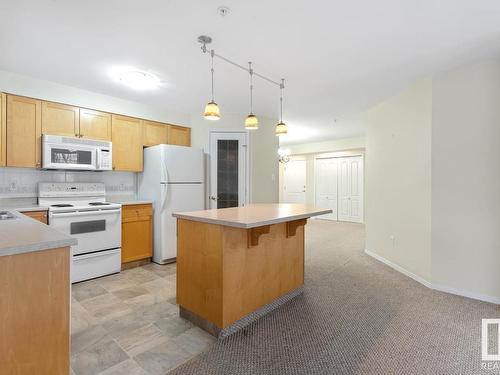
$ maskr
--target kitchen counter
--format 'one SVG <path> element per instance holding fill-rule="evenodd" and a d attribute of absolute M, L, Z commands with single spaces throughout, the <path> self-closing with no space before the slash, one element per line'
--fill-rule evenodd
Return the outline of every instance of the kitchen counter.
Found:
<path fill-rule="evenodd" d="M 291 204 L 281 203 L 279 204 L 251 204 L 244 207 L 239 207 L 220 209 L 216 209 L 186 212 L 174 213 L 173 216 L 178 218 L 195 221 L 221 225 L 239 228 L 251 228 L 274 224 L 316 216 L 333 212 L 329 209 L 323 209 L 302 204 Z"/>
<path fill-rule="evenodd" d="M 223 337 L 236 331 L 300 294 L 304 283 L 304 232 L 308 217 L 331 213 L 330 209 L 323 209 L 300 204 L 252 204 L 245 207 L 228 208 L 189 212 L 173 213 L 177 220 L 177 301 L 181 316 L 216 336 Z"/>
<path fill-rule="evenodd" d="M 37 198 L 4 198 L 0 200 L 0 211 L 7 210 L 5 211 L 13 210 L 21 212 L 46 211 L 48 210 L 48 206 L 40 206 L 37 202 Z"/>
<path fill-rule="evenodd" d="M 73 238 L 59 232 L 46 225 L 39 222 L 24 215 L 17 211 L 11 210 L 6 210 L 12 213 L 15 217 L 14 219 L 0 220 L 0 257 L 57 248 L 61 248 L 76 245 L 77 241 Z"/>

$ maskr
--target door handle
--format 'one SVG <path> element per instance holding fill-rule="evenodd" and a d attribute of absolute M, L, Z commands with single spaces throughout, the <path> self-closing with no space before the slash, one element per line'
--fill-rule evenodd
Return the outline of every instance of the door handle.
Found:
<path fill-rule="evenodd" d="M 216 201 L 220 198 L 213 196 L 209 196 L 209 199 Z"/>

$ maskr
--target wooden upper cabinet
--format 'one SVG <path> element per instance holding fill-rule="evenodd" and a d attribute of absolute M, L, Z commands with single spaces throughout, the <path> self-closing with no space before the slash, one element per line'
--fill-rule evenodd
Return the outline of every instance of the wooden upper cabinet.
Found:
<path fill-rule="evenodd" d="M 79 135 L 79 116 L 80 112 L 78 107 L 57 103 L 42 101 L 42 134 L 46 134 L 66 136 L 74 137 Z"/>
<path fill-rule="evenodd" d="M 142 133 L 142 120 L 135 118 L 117 115 L 112 115 L 112 136 L 113 158 L 113 169 L 124 171 L 143 171 L 143 156 Z"/>
<path fill-rule="evenodd" d="M 0 92 L 0 166 L 6 166 L 6 94 Z"/>
<path fill-rule="evenodd" d="M 80 136 L 84 138 L 111 141 L 111 114 L 88 109 L 80 108 Z"/>
<path fill-rule="evenodd" d="M 145 120 L 143 123 L 143 146 L 152 146 L 160 144 L 168 144 L 168 125 L 166 124 L 150 121 Z"/>
<path fill-rule="evenodd" d="M 7 95 L 7 119 L 6 117 L 7 150 L 6 165 L 12 167 L 41 167 L 41 124 L 42 102 L 39 100 L 23 97 L 11 95 Z"/>
<path fill-rule="evenodd" d="M 191 146 L 191 128 L 173 125 L 169 125 L 168 138 L 168 142 L 169 144 L 185 146 Z"/>

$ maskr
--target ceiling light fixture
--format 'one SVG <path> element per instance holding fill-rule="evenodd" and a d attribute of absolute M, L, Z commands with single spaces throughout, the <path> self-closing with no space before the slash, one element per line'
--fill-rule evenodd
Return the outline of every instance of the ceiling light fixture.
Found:
<path fill-rule="evenodd" d="M 280 89 L 280 120 L 276 127 L 275 134 L 280 135 L 287 134 L 287 127 L 282 118 L 282 108 L 284 85 L 284 78 L 281 82 L 277 82 L 265 76 L 254 71 L 249 62 L 249 69 L 239 64 L 234 62 L 229 59 L 218 54 L 213 49 L 208 50 L 206 45 L 212 43 L 212 38 L 208 36 L 203 35 L 198 37 L 198 42 L 202 44 L 201 49 L 203 53 L 209 52 L 212 60 L 212 100 L 206 105 L 204 117 L 209 119 L 216 120 L 220 118 L 219 107 L 214 101 L 213 96 L 213 59 L 216 57 L 234 66 L 246 71 L 250 74 L 250 96 L 251 104 L 250 113 L 245 120 L 245 127 L 248 129 L 258 129 L 258 118 L 252 113 L 253 97 L 253 75 L 279 87 Z M 213 116 L 207 117 L 207 114 L 213 114 Z"/>
<path fill-rule="evenodd" d="M 253 63 L 249 62 L 250 87 L 250 112 L 248 116 L 246 117 L 245 122 L 245 128 L 251 130 L 259 129 L 258 128 L 258 119 L 253 113 L 253 70 L 251 64 Z"/>
<path fill-rule="evenodd" d="M 129 87 L 135 90 L 148 90 L 157 89 L 161 84 L 160 79 L 154 74 L 136 69 L 130 68 L 120 68 L 122 69 L 117 69 L 114 75 L 117 81 L 128 87 Z"/>
<path fill-rule="evenodd" d="M 275 131 L 276 136 L 280 136 L 285 135 L 288 133 L 287 126 L 282 120 L 283 116 L 283 101 L 284 83 L 284 79 L 281 80 L 280 89 L 280 120 L 276 126 Z"/>

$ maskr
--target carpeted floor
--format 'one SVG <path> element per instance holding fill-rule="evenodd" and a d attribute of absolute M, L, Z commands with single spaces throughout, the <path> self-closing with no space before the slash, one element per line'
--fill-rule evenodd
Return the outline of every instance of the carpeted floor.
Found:
<path fill-rule="evenodd" d="M 367 374 L 482 374 L 480 346 L 481 318 L 500 318 L 499 306 L 430 290 L 364 254 L 364 225 L 319 220 L 309 220 L 306 234 L 306 276 L 305 293 L 243 330 L 214 344 L 209 350 L 174 370 L 170 374 Z M 489 374 L 500 372 L 483 370 Z"/>

